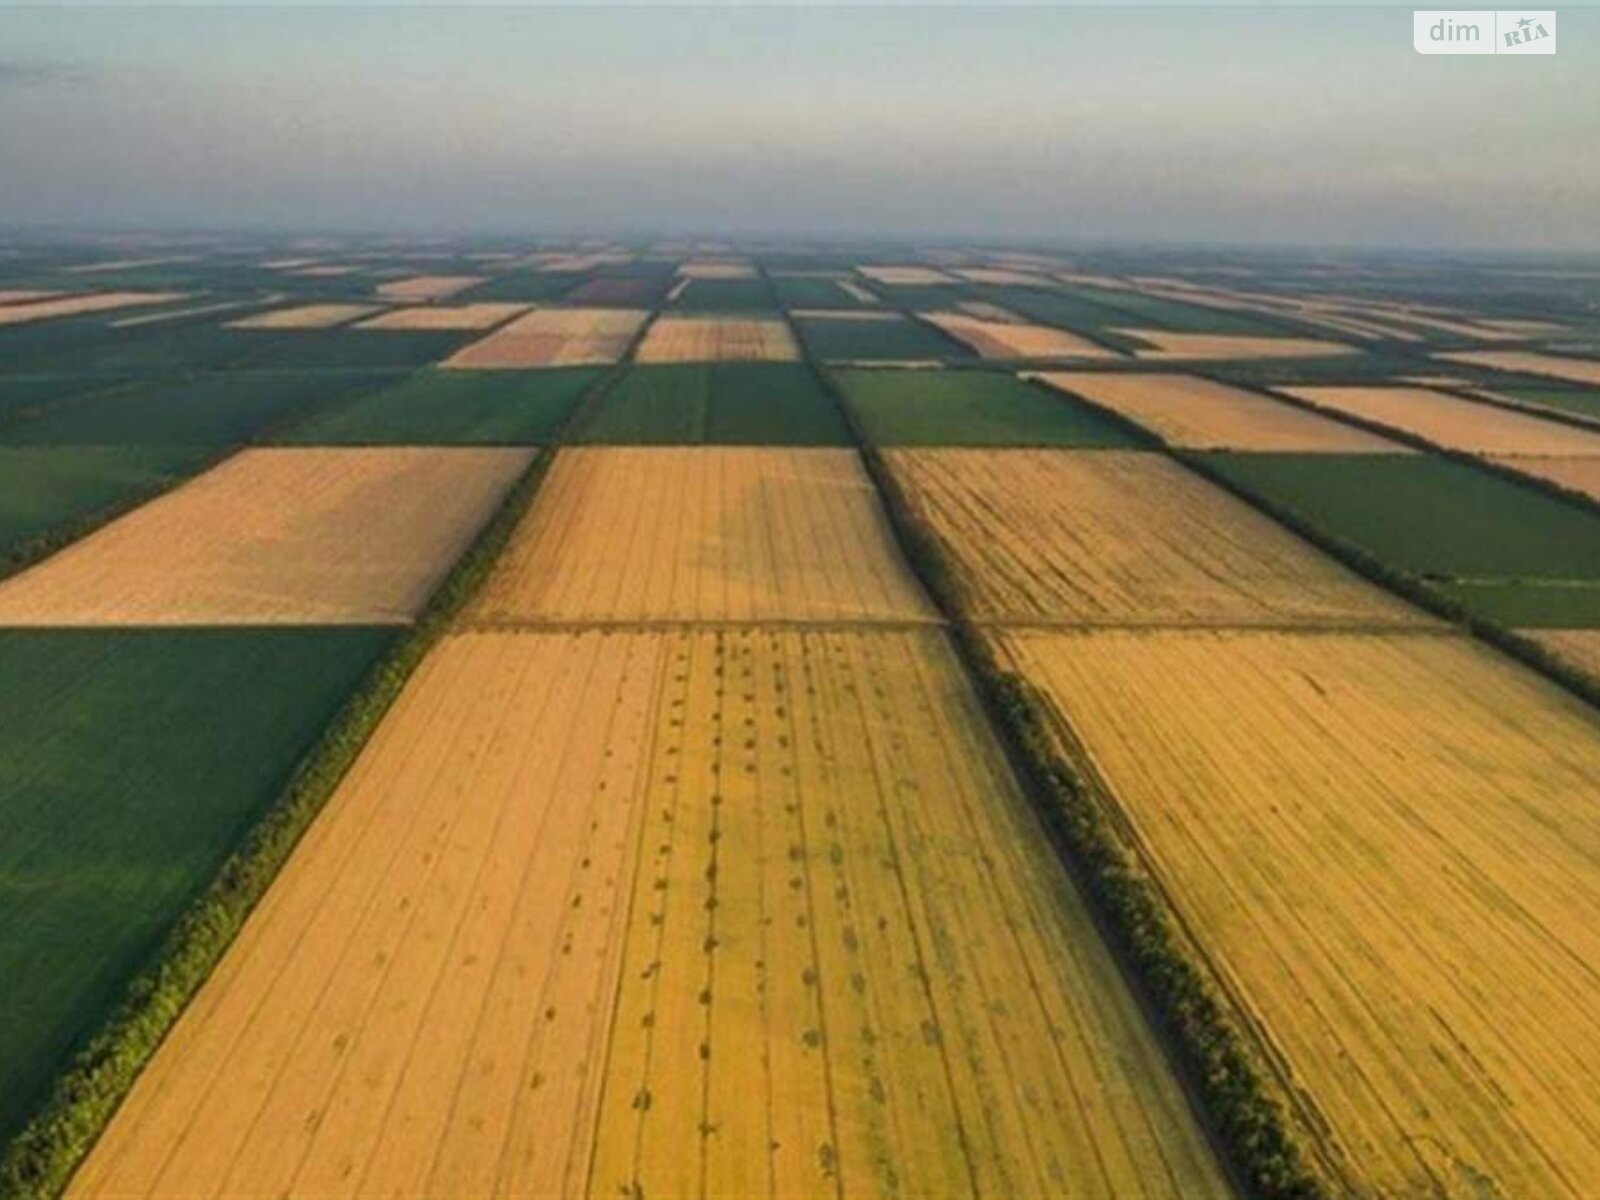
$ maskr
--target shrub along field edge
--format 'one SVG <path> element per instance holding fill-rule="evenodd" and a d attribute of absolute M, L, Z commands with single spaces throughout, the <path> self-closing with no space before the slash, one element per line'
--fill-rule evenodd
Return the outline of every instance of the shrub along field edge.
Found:
<path fill-rule="evenodd" d="M 1047 706 L 1023 678 L 1001 667 L 979 628 L 966 617 L 954 573 L 942 544 L 912 508 L 880 452 L 868 442 L 828 369 L 813 362 L 814 369 L 841 409 L 881 499 L 892 530 L 910 564 L 947 620 L 960 658 L 1064 864 L 1090 902 L 1090 908 L 1126 970 L 1136 994 L 1154 1018 L 1231 1172 L 1250 1194 L 1269 1200 L 1313 1200 L 1327 1193 L 1308 1166 L 1243 1039 L 1207 979 L 1183 947 L 1174 916 L 1156 888 L 1138 873 L 1103 806 L 1056 747 Z"/>

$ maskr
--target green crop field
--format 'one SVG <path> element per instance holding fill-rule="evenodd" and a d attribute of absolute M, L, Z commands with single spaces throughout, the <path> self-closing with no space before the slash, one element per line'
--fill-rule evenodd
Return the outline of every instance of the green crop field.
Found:
<path fill-rule="evenodd" d="M 872 307 L 843 289 L 835 280 L 817 277 L 778 274 L 770 277 L 780 305 L 786 308 L 811 309 L 839 309 L 863 307 Z"/>
<path fill-rule="evenodd" d="M 375 368 L 405 369 L 428 365 L 446 358 L 456 349 L 484 335 L 478 333 L 427 331 L 330 329 L 281 331 L 228 330 L 237 341 L 240 365 L 268 369 Z"/>
<path fill-rule="evenodd" d="M 126 385 L 127 377 L 109 376 L 49 375 L 45 376 L 0 378 L 0 425 L 19 419 L 64 398 L 108 391 Z"/>
<path fill-rule="evenodd" d="M 687 311 L 722 312 L 740 312 L 775 309 L 778 305 L 772 289 L 764 278 L 750 279 L 694 279 L 673 303 L 676 308 Z"/>
<path fill-rule="evenodd" d="M 554 300 L 560 298 L 584 280 L 583 274 L 546 273 L 527 271 L 501 275 L 454 295 L 451 302 L 518 301 L 534 302 Z"/>
<path fill-rule="evenodd" d="M 285 443 L 344 445 L 425 444 L 527 445 L 546 441 L 574 409 L 586 389 L 603 373 L 600 369 L 573 368 L 520 371 L 424 370 L 385 387 L 318 410 L 307 419 L 281 430 L 272 440 Z"/>
<path fill-rule="evenodd" d="M 1397 568 L 1443 585 L 1461 581 L 1497 585 L 1444 588 L 1491 620 L 1518 614 L 1514 623 L 1555 624 L 1594 608 L 1587 598 L 1570 587 L 1570 581 L 1600 582 L 1600 518 L 1583 508 L 1462 463 L 1431 456 L 1256 454 L 1218 453 L 1203 457 L 1226 478 L 1299 516 L 1303 520 Z"/>
<path fill-rule="evenodd" d="M 69 372 L 80 373 L 144 373 L 215 368 L 239 360 L 253 345 L 240 341 L 240 335 L 208 320 L 187 319 L 118 328 L 101 319 L 71 319 L 0 329 L 0 363 L 8 374 Z M 276 339 L 281 334 L 262 334 L 263 339 Z M 231 312 L 224 319 L 239 315 Z"/>
<path fill-rule="evenodd" d="M 878 445 L 1057 446 L 1086 448 L 1127 447 L 1139 444 L 1123 428 L 1090 407 L 1067 396 L 1003 373 L 973 370 L 887 369 L 861 369 L 836 371 L 836 376 L 868 439 Z"/>
<path fill-rule="evenodd" d="M 1234 311 L 1184 303 L 1159 297 L 1108 289 L 1075 286 L 1072 293 L 1095 305 L 1126 314 L 1121 327 L 1152 328 L 1181 332 L 1270 336 L 1287 332 L 1281 324 Z"/>
<path fill-rule="evenodd" d="M 36 541 L 89 518 L 106 509 L 160 489 L 191 472 L 206 453 L 193 447 L 153 446 L 120 447 L 0 447 L 0 575 L 28 555 Z"/>
<path fill-rule="evenodd" d="M 851 439 L 836 404 L 803 363 L 728 363 L 641 365 L 632 367 L 605 396 L 579 436 L 586 442 L 613 443 L 844 445 Z"/>
<path fill-rule="evenodd" d="M 227 372 L 168 382 L 148 382 L 110 394 L 58 402 L 38 414 L 0 427 L 0 443 L 15 445 L 130 445 L 153 444 L 222 446 L 246 442 L 261 430 L 298 412 L 350 394 L 369 390 L 389 378 L 382 373 L 338 372 Z"/>
<path fill-rule="evenodd" d="M 0 978 L 5 978 L 5 1020 L 0 1022 L 0 1138 L 14 1131 L 78 1042 L 104 1018 L 181 909 L 206 883 L 249 825 L 263 812 L 356 681 L 393 635 L 386 630 L 0 632 L 0 920 Z"/>
<path fill-rule="evenodd" d="M 1074 293 L 1016 286 L 988 286 L 975 289 L 981 298 L 1009 309 L 1034 321 L 1092 335 L 1106 328 L 1125 327 L 1129 324 L 1127 312 L 1091 302 Z"/>
<path fill-rule="evenodd" d="M 971 350 L 927 325 L 909 318 L 896 316 L 870 319 L 819 317 L 796 318 L 796 326 L 813 358 L 841 362 L 864 361 L 896 362 L 970 358 Z"/>
<path fill-rule="evenodd" d="M 1437 584 L 1438 589 L 1477 615 L 1512 628 L 1600 628 L 1600 578 L 1562 581 L 1483 581 Z"/>

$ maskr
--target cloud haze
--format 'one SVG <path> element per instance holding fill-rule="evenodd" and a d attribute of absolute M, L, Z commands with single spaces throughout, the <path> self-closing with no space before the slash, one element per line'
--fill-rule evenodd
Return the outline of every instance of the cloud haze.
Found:
<path fill-rule="evenodd" d="M 1544 59 L 1422 58 L 1410 49 L 1410 9 L 418 9 L 0 9 L 0 222 L 518 232 L 543 230 L 845 233 L 1155 241 L 1294 242 L 1600 249 L 1600 11 L 1562 11 L 1561 54 Z M 93 79 L 95 87 L 44 86 Z"/>

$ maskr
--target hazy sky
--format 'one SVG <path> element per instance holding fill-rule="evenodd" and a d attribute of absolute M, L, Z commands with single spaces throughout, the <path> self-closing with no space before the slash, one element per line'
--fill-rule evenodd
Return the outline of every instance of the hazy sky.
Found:
<path fill-rule="evenodd" d="M 0 223 L 473 231 L 873 233 L 1035 238 L 1600 249 L 1600 9 L 1562 9 L 1555 57 L 1421 57 L 1412 50 L 1410 8 L 410 8 L 0 8 Z"/>

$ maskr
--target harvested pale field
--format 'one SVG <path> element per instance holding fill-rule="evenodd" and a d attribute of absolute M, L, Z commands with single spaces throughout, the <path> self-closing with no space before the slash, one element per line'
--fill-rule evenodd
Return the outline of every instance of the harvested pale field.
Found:
<path fill-rule="evenodd" d="M 142 312 L 137 315 L 114 319 L 107 322 L 112 329 L 134 328 L 228 311 L 257 306 L 258 300 L 231 300 L 153 312 Z"/>
<path fill-rule="evenodd" d="M 1153 348 L 1136 351 L 1137 357 L 1150 360 L 1171 359 L 1207 360 L 1249 360 L 1330 356 L 1358 353 L 1356 347 L 1312 338 L 1195 333 L 1153 329 L 1122 328 L 1111 331 L 1147 343 Z"/>
<path fill-rule="evenodd" d="M 1600 680 L 1600 629 L 1529 629 L 1517 631 L 1524 636 L 1530 638 L 1561 658 Z"/>
<path fill-rule="evenodd" d="M 677 273 L 684 278 L 706 280 L 752 280 L 758 277 L 755 267 L 747 262 L 733 261 L 691 260 L 681 264 Z"/>
<path fill-rule="evenodd" d="M 955 283 L 956 279 L 943 271 L 930 267 L 910 265 L 864 265 L 856 268 L 861 275 L 876 283 L 892 286 L 920 286 Z"/>
<path fill-rule="evenodd" d="M 863 304 L 876 304 L 881 303 L 880 298 L 868 288 L 858 282 L 847 279 L 840 279 L 836 281 L 839 288 L 854 299 Z"/>
<path fill-rule="evenodd" d="M 347 265 L 335 265 L 329 264 L 308 266 L 287 272 L 291 275 L 304 278 L 342 278 L 358 273 L 359 268 Z"/>
<path fill-rule="evenodd" d="M 986 321 L 1019 324 L 1027 324 L 1027 319 L 1013 311 L 993 302 L 980 300 L 964 300 L 958 302 L 956 306 L 960 313 Z"/>
<path fill-rule="evenodd" d="M 951 311 L 920 313 L 921 318 L 968 346 L 982 358 L 999 359 L 1073 357 L 1095 359 L 1113 359 L 1121 357 L 1114 351 L 1079 335 L 1053 327 L 1010 320 L 985 319 L 967 313 Z"/>
<path fill-rule="evenodd" d="M 1506 350 L 1459 352 L 1436 354 L 1435 358 L 1511 372 L 1545 376 L 1600 387 L 1600 360 L 1578 358 L 1527 351 Z"/>
<path fill-rule="evenodd" d="M 1402 1197 L 1591 1197 L 1600 1183 L 1600 948 L 1600 814 L 1600 723 L 1592 710 L 1541 678 L 1466 637 L 1100 631 L 1095 633 L 1003 636 L 1013 661 L 1055 703 L 1094 774 L 1109 792 L 1146 867 L 1196 939 L 1281 1080 L 1291 1111 L 1346 1194 Z"/>
<path fill-rule="evenodd" d="M 6 305 L 24 302 L 42 300 L 63 295 L 60 291 L 32 289 L 0 289 L 0 305 Z"/>
<path fill-rule="evenodd" d="M 947 643 L 938 633 L 746 632 L 454 634 L 429 656 L 79 1171 L 68 1195 L 732 1196 L 1223 1195 L 1227 1189 L 1149 1030 L 1015 784 Z"/>
<path fill-rule="evenodd" d="M 757 319 L 734 317 L 696 317 L 662 316 L 651 325 L 635 354 L 635 362 L 644 363 L 747 361 L 786 362 L 800 359 L 799 349 L 787 323 L 779 319 Z"/>
<path fill-rule="evenodd" d="M 380 305 L 356 303 L 322 303 L 295 306 L 259 313 L 228 324 L 226 328 L 266 330 L 309 330 L 329 328 L 346 325 L 381 309 Z"/>
<path fill-rule="evenodd" d="M 362 322 L 356 327 L 361 329 L 409 331 L 424 330 L 481 330 L 494 327 L 527 310 L 529 305 L 518 303 L 482 302 L 456 305 L 426 305 L 392 310 Z"/>
<path fill-rule="evenodd" d="M 982 621 L 1075 625 L 1284 626 L 1422 624 L 1428 619 L 1336 563 L 1244 503 L 1160 454 L 1109 450 L 938 450 L 886 450 L 893 474 L 949 552 L 974 617 Z"/>
<path fill-rule="evenodd" d="M 859 456 L 849 450 L 698 447 L 566 448 L 559 453 L 535 500 L 469 611 L 469 619 L 487 625 L 547 622 L 734 621 L 933 621 L 936 615 L 898 551 Z"/>
<path fill-rule="evenodd" d="M 963 280 L 975 283 L 996 286 L 1017 286 L 1050 289 L 1055 287 L 1054 283 L 1045 276 L 1031 272 L 1008 268 L 965 268 L 953 270 L 953 274 Z"/>
<path fill-rule="evenodd" d="M 440 365 L 449 369 L 514 369 L 612 364 L 620 360 L 649 315 L 648 311 L 631 309 L 536 309 L 458 351 Z"/>
<path fill-rule="evenodd" d="M 385 299 L 400 302 L 419 302 L 443 299 L 487 281 L 487 276 L 466 274 L 468 275 L 419 275 L 389 281 L 378 286 L 377 294 Z"/>
<path fill-rule="evenodd" d="M 1221 449 L 1270 452 L 1411 453 L 1409 448 L 1358 428 L 1252 392 L 1189 375 L 1142 373 L 1045 372 L 1029 376 L 1116 412 L 1142 426 L 1172 446 L 1189 449 Z"/>
<path fill-rule="evenodd" d="M 249 449 L 0 584 L 0 626 L 134 626 L 376 624 L 410 621 L 530 461 L 532 449 L 381 448 L 377 449 Z"/>
<path fill-rule="evenodd" d="M 1438 447 L 1474 454 L 1576 456 L 1600 455 L 1600 433 L 1496 406 L 1422 388 L 1396 387 L 1287 387 L 1280 390 L 1319 407 L 1343 413 L 1417 436 Z"/>
<path fill-rule="evenodd" d="M 0 327 L 21 325 L 37 321 L 92 314 L 98 312 L 166 303 L 184 299 L 185 292 L 145 292 L 127 291 L 82 295 L 73 295 L 16 302 L 0 306 Z"/>
<path fill-rule="evenodd" d="M 1476 324 L 1495 330 L 1529 337 L 1536 336 L 1560 334 L 1567 331 L 1567 327 L 1559 323 L 1537 319 L 1489 318 L 1476 318 Z"/>
<path fill-rule="evenodd" d="M 898 322 L 907 320 L 900 314 L 895 312 L 852 309 L 793 309 L 790 314 L 797 319 L 811 319 L 820 320 Z"/>
<path fill-rule="evenodd" d="M 1592 456 L 1545 457 L 1491 455 L 1489 460 L 1520 473 L 1552 483 L 1569 491 L 1581 494 L 1600 502 L 1600 457 Z"/>

